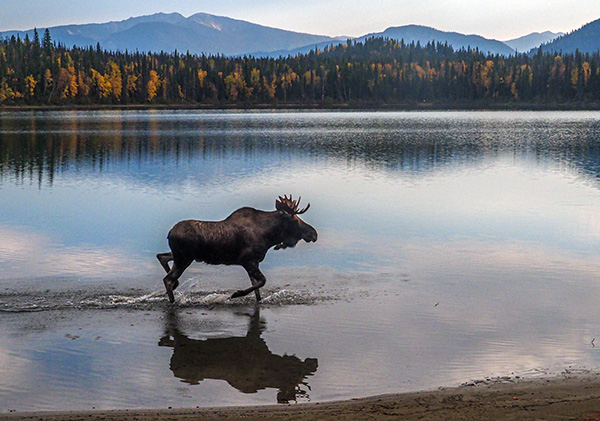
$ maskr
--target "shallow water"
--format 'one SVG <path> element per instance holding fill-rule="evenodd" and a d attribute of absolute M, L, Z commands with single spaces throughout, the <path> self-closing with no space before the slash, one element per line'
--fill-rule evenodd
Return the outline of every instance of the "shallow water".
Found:
<path fill-rule="evenodd" d="M 224 405 L 319 401 L 430 388 L 494 376 L 528 376 L 557 373 L 567 369 L 597 370 L 600 359 L 596 342 L 600 309 L 595 300 L 600 292 L 600 112 L 301 112 L 79 111 L 75 112 L 3 112 L 0 121 L 0 411 Z M 291 193 L 312 205 L 303 218 L 319 231 L 319 242 L 269 253 L 261 266 L 268 279 L 260 309 L 255 309 L 253 297 L 231 300 L 229 294 L 250 284 L 242 268 L 193 265 L 183 276 L 174 307 L 167 303 L 155 254 L 167 250 L 166 233 L 180 219 L 222 219 L 241 205 L 273 210 L 276 196 Z"/>

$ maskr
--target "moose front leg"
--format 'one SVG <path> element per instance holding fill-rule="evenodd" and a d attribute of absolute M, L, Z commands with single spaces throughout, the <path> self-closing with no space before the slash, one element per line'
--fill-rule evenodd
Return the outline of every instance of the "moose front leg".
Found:
<path fill-rule="evenodd" d="M 261 301 L 261 297 L 259 289 L 264 286 L 266 282 L 266 278 L 259 269 L 258 263 L 251 263 L 243 265 L 249 276 L 252 286 L 249 288 L 243 290 L 239 290 L 232 294 L 231 298 L 236 298 L 246 296 L 254 290 L 257 302 Z"/>
<path fill-rule="evenodd" d="M 175 301 L 173 292 L 179 284 L 178 280 L 185 270 L 193 261 L 189 259 L 174 259 L 173 267 L 169 271 L 163 280 L 167 293 L 170 302 L 173 303 Z"/>

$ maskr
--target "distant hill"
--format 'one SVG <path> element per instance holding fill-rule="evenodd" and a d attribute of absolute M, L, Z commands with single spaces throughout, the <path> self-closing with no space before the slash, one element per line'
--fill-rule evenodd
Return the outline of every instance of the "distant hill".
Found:
<path fill-rule="evenodd" d="M 550 42 L 559 37 L 565 34 L 561 32 L 555 33 L 548 31 L 540 33 L 538 32 L 534 32 L 524 36 L 509 40 L 503 42 L 507 45 L 513 49 L 518 52 L 527 52 L 533 48 L 537 48 L 541 45 Z"/>
<path fill-rule="evenodd" d="M 330 47 L 333 45 L 338 45 L 345 42 L 349 39 L 354 39 L 351 37 L 337 37 L 330 40 L 324 41 L 323 42 L 313 43 L 296 48 L 290 49 L 284 49 L 272 51 L 261 51 L 253 52 L 252 54 L 257 57 L 269 57 L 276 58 L 281 57 L 294 56 L 298 54 L 307 54 L 311 51 L 319 50 L 323 51 L 326 47 Z"/>
<path fill-rule="evenodd" d="M 388 28 L 382 32 L 371 33 L 357 38 L 324 36 L 290 31 L 260 25 L 241 20 L 201 13 L 186 17 L 178 13 L 158 13 L 153 15 L 134 17 L 121 21 L 103 23 L 57 26 L 49 28 L 53 40 L 68 47 L 75 46 L 81 47 L 94 46 L 99 43 L 102 48 L 113 51 L 172 52 L 176 50 L 183 53 L 188 51 L 193 54 L 220 54 L 229 56 L 250 55 L 261 57 L 275 57 L 299 54 L 341 43 L 350 38 L 362 43 L 366 38 L 379 37 L 401 40 L 408 44 L 414 42 L 423 45 L 429 42 L 447 43 L 456 50 L 471 48 L 486 53 L 508 56 L 517 52 L 526 52 L 543 44 L 544 51 L 554 51 L 573 52 L 577 49 L 584 52 L 595 52 L 600 50 L 600 20 L 594 21 L 567 35 L 552 32 L 534 33 L 504 42 L 475 35 L 467 35 L 455 32 L 447 32 L 420 25 L 408 25 Z M 0 39 L 18 35 L 22 40 L 27 34 L 32 40 L 34 29 L 24 31 L 10 31 L 0 32 Z M 38 33 L 41 39 L 45 28 L 38 28 Z"/>
<path fill-rule="evenodd" d="M 485 53 L 508 55 L 514 54 L 514 50 L 507 45 L 499 41 L 485 38 L 478 35 L 466 35 L 454 32 L 448 32 L 442 31 L 429 27 L 417 25 L 407 25 L 398 27 L 391 27 L 382 32 L 369 34 L 357 39 L 358 41 L 362 41 L 367 38 L 372 37 L 385 37 L 397 40 L 404 40 L 404 43 L 419 42 L 423 45 L 431 41 L 446 43 L 446 42 L 456 50 L 464 48 L 478 49 Z"/>
<path fill-rule="evenodd" d="M 542 46 L 542 50 L 545 52 L 554 52 L 573 53 L 577 50 L 586 53 L 594 53 L 600 51 L 600 19 L 599 19 L 585 25 L 579 29 L 556 39 L 553 41 Z"/>
<path fill-rule="evenodd" d="M 314 43 L 335 40 L 331 37 L 301 33 L 268 27 L 240 20 L 200 13 L 191 16 L 187 18 L 178 13 L 158 13 L 148 16 L 134 17 L 123 21 L 93 24 L 55 26 L 49 28 L 53 40 L 68 46 L 74 45 L 83 47 L 100 43 L 103 48 L 111 50 L 147 51 L 154 52 L 177 50 L 181 52 L 233 55 L 242 55 L 257 51 L 287 50 Z M 26 31 L 14 31 L 0 32 L 0 37 L 19 36 L 23 39 L 27 33 L 31 39 L 33 35 L 33 29 Z M 39 37 L 42 37 L 45 28 L 38 28 Z"/>
<path fill-rule="evenodd" d="M 368 34 L 357 38 L 343 37 L 338 37 L 337 39 L 314 43 L 290 50 L 282 50 L 267 52 L 263 50 L 256 55 L 261 55 L 274 57 L 301 54 L 305 54 L 315 49 L 324 50 L 327 46 L 336 45 L 344 42 L 348 39 L 354 39 L 359 42 L 363 42 L 366 38 L 379 37 L 393 39 L 398 41 L 403 39 L 406 44 L 420 42 L 422 46 L 431 41 L 447 43 L 452 46 L 454 50 L 458 50 L 462 48 L 476 48 L 485 53 L 499 54 L 507 56 L 515 53 L 514 49 L 500 41 L 489 39 L 476 35 L 466 35 L 454 32 L 445 32 L 429 27 L 417 25 L 408 25 L 397 27 L 391 27 L 382 32 Z"/>

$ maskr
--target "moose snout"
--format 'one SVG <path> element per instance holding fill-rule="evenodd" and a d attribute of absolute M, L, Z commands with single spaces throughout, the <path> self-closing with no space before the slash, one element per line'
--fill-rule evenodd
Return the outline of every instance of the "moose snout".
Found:
<path fill-rule="evenodd" d="M 314 228 L 311 227 L 311 229 L 307 231 L 303 237 L 303 239 L 307 242 L 316 242 L 318 237 L 317 232 Z"/>

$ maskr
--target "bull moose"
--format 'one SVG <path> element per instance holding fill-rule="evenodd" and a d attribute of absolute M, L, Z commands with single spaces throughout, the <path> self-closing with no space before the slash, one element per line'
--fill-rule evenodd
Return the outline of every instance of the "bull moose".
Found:
<path fill-rule="evenodd" d="M 265 284 L 266 278 L 259 269 L 259 263 L 263 261 L 268 250 L 272 247 L 277 250 L 295 246 L 301 239 L 307 242 L 315 242 L 317 238 L 317 231 L 298 216 L 309 210 L 310 202 L 303 210 L 299 209 L 300 197 L 297 201 L 285 195 L 276 200 L 276 211 L 263 211 L 248 207 L 239 208 L 223 221 L 209 221 L 185 220 L 177 223 L 168 233 L 168 241 L 171 252 L 158 254 L 157 258 L 167 273 L 163 280 L 170 302 L 174 302 L 174 291 L 179 284 L 178 280 L 184 271 L 194 260 L 211 264 L 240 265 L 246 270 L 251 282 L 251 287 L 234 292 L 230 298 L 242 297 L 254 291 L 257 301 L 261 300 L 259 289 Z M 173 266 L 169 267 L 169 261 L 173 261 Z"/>

